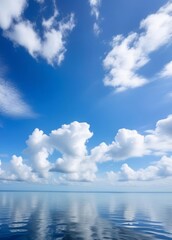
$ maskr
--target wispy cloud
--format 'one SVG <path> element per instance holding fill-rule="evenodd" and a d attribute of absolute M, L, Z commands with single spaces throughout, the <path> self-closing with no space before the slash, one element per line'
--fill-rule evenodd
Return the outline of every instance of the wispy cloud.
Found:
<path fill-rule="evenodd" d="M 37 2 L 41 4 L 44 3 L 44 0 L 34 0 Z"/>
<path fill-rule="evenodd" d="M 167 63 L 159 74 L 159 76 L 163 78 L 167 78 L 172 77 L 172 61 L 168 62 L 170 63 Z"/>
<path fill-rule="evenodd" d="M 18 89 L 15 87 L 8 81 L 3 78 L 0 78 L 0 113 L 7 116 L 11 117 L 24 118 L 28 118 L 36 116 L 36 115 L 28 104 L 24 101 L 22 96 Z"/>
<path fill-rule="evenodd" d="M 91 12 L 92 16 L 96 17 L 95 18 L 95 21 L 93 27 L 94 33 L 97 35 L 99 35 L 100 31 L 101 31 L 100 28 L 98 21 L 99 21 L 100 15 L 99 9 L 101 4 L 101 0 L 89 0 L 89 3 L 91 8 Z"/>
<path fill-rule="evenodd" d="M 120 35 L 113 37 L 111 44 L 111 49 L 104 59 L 103 63 L 104 67 L 107 72 L 104 79 L 104 85 L 113 87 L 118 92 L 124 91 L 128 89 L 135 88 L 142 86 L 147 83 L 148 83 L 148 79 L 138 74 L 138 70 L 147 64 L 150 60 L 150 54 L 156 51 L 167 44 L 171 42 L 172 38 L 172 10 L 172 3 L 169 2 L 158 10 L 156 13 L 150 15 L 146 18 L 141 21 L 140 25 L 140 29 L 141 33 L 130 33 L 127 37 Z"/>

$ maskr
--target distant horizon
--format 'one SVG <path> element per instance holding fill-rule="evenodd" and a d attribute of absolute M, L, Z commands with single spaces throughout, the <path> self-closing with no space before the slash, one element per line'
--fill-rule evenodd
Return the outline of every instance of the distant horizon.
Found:
<path fill-rule="evenodd" d="M 81 191 L 74 191 L 70 190 L 68 191 L 64 190 L 62 191 L 48 190 L 42 191 L 44 190 L 0 190 L 0 192 L 46 192 L 44 193 L 49 192 L 65 193 L 125 193 L 123 194 L 128 193 L 172 193 L 172 192 L 161 192 L 163 191 L 159 192 L 157 191 L 155 192 L 151 191 L 143 192 L 145 191 L 141 192 L 137 191 L 135 192 L 127 191 L 129 192 L 125 191 L 126 192 L 120 191 L 122 192 L 118 191 L 83 191 L 85 190 Z"/>

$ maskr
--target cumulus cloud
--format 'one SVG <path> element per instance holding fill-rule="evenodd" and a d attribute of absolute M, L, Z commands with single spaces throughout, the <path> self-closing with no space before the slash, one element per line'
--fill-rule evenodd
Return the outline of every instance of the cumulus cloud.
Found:
<path fill-rule="evenodd" d="M 62 175 L 67 179 L 75 181 L 92 181 L 95 177 L 95 173 L 97 170 L 95 163 L 92 159 L 87 159 L 87 151 L 86 144 L 88 140 L 92 137 L 93 133 L 89 130 L 90 126 L 86 123 L 80 123 L 76 121 L 68 125 L 64 125 L 60 128 L 51 132 L 50 137 L 52 146 L 62 154 L 62 157 L 57 159 L 53 170 L 61 172 L 68 174 Z"/>
<path fill-rule="evenodd" d="M 95 158 L 93 159 L 98 162 L 103 162 L 111 160 L 118 161 L 127 159 L 133 157 L 140 157 L 146 154 L 146 150 L 144 141 L 144 137 L 135 130 L 121 129 L 119 129 L 115 137 L 115 141 L 112 141 L 112 143 L 108 145 L 104 142 L 99 145 L 91 150 L 91 158 Z"/>
<path fill-rule="evenodd" d="M 80 123 L 75 121 L 70 124 L 61 125 L 62 127 L 52 131 L 49 135 L 44 134 L 40 129 L 35 129 L 26 142 L 27 146 L 25 152 L 32 166 L 33 170 L 37 172 L 40 177 L 48 178 L 50 172 L 56 172 L 63 173 L 63 179 L 67 180 L 80 181 L 92 181 L 95 177 L 95 173 L 97 170 L 97 168 L 94 161 L 93 163 L 90 159 L 87 159 L 87 151 L 86 144 L 89 138 L 91 138 L 92 134 L 89 129 L 89 124 L 85 123 Z M 62 156 L 52 162 L 48 158 L 55 152 L 59 153 Z"/>
<path fill-rule="evenodd" d="M 69 124 L 63 124 L 60 128 L 53 130 L 47 135 L 43 131 L 36 128 L 26 142 L 27 147 L 24 152 L 25 158 L 13 156 L 11 162 L 11 171 L 6 179 L 29 181 L 30 178 L 32 182 L 44 180 L 53 182 L 86 181 L 92 181 L 96 180 L 96 174 L 100 163 L 110 161 L 118 161 L 125 160 L 136 157 L 142 157 L 146 155 L 158 155 L 162 156 L 161 160 L 156 162 L 144 169 L 135 170 L 128 166 L 126 163 L 122 165 L 120 172 L 107 172 L 109 179 L 124 180 L 151 180 L 172 176 L 171 167 L 172 157 L 162 157 L 172 153 L 172 115 L 170 115 L 166 118 L 158 121 L 154 130 L 147 130 L 144 135 L 139 133 L 135 130 L 124 129 L 119 129 L 112 143 L 108 144 L 104 142 L 88 151 L 87 144 L 88 140 L 94 135 L 90 130 L 90 125 L 85 122 L 79 122 L 75 121 Z M 1 179 L 5 179 L 3 169 L 0 168 Z"/>
<path fill-rule="evenodd" d="M 1 166 L 1 160 L 0 163 L 0 178 L 1 180 L 10 181 L 17 181 L 34 182 L 32 183 L 40 182 L 38 177 L 36 173 L 34 173 L 31 167 L 24 163 L 24 161 L 22 157 L 21 156 L 17 157 L 16 155 L 13 155 L 11 160 L 8 165 L 8 169 L 2 169 Z"/>
<path fill-rule="evenodd" d="M 159 154 L 163 155 L 164 154 L 172 151 L 172 115 L 169 115 L 167 118 L 159 120 L 156 124 L 156 126 L 154 130 L 151 131 L 147 131 L 150 133 L 145 136 L 145 144 L 147 149 L 148 149 L 153 152 L 151 153 Z"/>
<path fill-rule="evenodd" d="M 99 9 L 101 4 L 101 0 L 89 0 L 89 2 L 91 9 L 91 13 L 95 18 L 95 22 L 93 26 L 94 33 L 97 35 L 99 35 L 100 31 L 100 28 L 98 23 L 100 12 L 99 14 Z"/>
<path fill-rule="evenodd" d="M 160 73 L 160 77 L 164 78 L 165 76 L 165 78 L 172 77 L 172 61 L 171 61 L 165 65 L 163 69 Z"/>
<path fill-rule="evenodd" d="M 2 165 L 1 159 L 0 161 L 0 179 L 1 177 L 2 176 L 4 172 L 1 167 Z"/>
<path fill-rule="evenodd" d="M 124 129 L 119 129 L 114 139 L 111 144 L 107 144 L 104 142 L 92 149 L 89 158 L 93 159 L 97 162 L 104 162 L 112 160 L 115 161 L 125 160 L 129 158 L 136 157 L 141 157 L 147 155 L 163 155 L 172 152 L 172 115 L 169 115 L 167 118 L 159 120 L 156 124 L 155 130 L 148 130 L 144 135 L 139 133 L 135 130 Z"/>
<path fill-rule="evenodd" d="M 143 156 L 146 152 L 146 150 L 144 144 L 144 137 L 135 130 L 121 129 L 120 129 L 117 134 L 115 138 L 115 141 L 110 145 L 109 146 L 107 154 L 113 159 L 123 160 L 126 159 L 126 158 Z"/>
<path fill-rule="evenodd" d="M 93 134 L 89 129 L 90 128 L 89 124 L 85 123 L 80 123 L 76 121 L 70 124 L 66 124 L 62 125 L 62 127 L 52 131 L 47 135 L 41 130 L 35 129 L 26 142 L 27 146 L 24 152 L 25 156 L 26 156 L 25 160 L 21 157 L 13 156 L 10 165 L 10 172 L 3 172 L 3 178 L 1 173 L 1 179 L 12 180 L 32 181 L 44 181 L 40 179 L 44 179 L 51 182 L 53 178 L 56 182 L 79 181 L 93 181 L 96 177 L 97 167 L 95 162 L 87 158 L 88 154 L 86 144 Z M 52 156 L 55 151 L 60 157 L 56 158 Z M 58 173 L 59 177 L 52 176 Z M 51 156 L 53 159 L 50 160 Z M 0 173 L 2 170 L 0 168 Z M 27 164 L 25 163 L 27 160 Z"/>
<path fill-rule="evenodd" d="M 38 177 L 32 170 L 32 168 L 24 163 L 23 164 L 23 159 L 20 155 L 20 157 L 18 157 L 15 155 L 12 156 L 11 165 L 11 171 L 12 173 L 11 178 L 14 180 L 21 181 L 38 182 Z"/>
<path fill-rule="evenodd" d="M 68 34 L 72 31 L 75 26 L 74 19 L 74 15 L 72 14 L 66 18 L 59 21 L 57 21 L 58 11 L 54 1 L 54 15 L 47 19 L 43 18 L 42 23 L 42 32 L 36 25 L 36 23 L 33 24 L 30 20 L 24 20 L 21 15 L 26 4 L 23 3 L 22 7 L 18 13 L 17 18 L 16 16 L 16 21 L 13 21 L 13 17 L 11 17 L 8 26 L 6 23 L 6 28 L 3 27 L 0 20 L 1 27 L 4 31 L 4 36 L 11 40 L 16 45 L 24 47 L 29 53 L 33 58 L 39 57 L 44 58 L 49 64 L 54 65 L 60 65 L 64 58 L 66 50 L 66 39 Z M 9 7 L 5 4 L 3 4 L 1 9 L 6 12 L 6 10 Z M 17 4 L 15 0 L 13 5 Z M 19 2 L 26 2 L 20 0 Z M 7 0 L 11 2 L 13 1 Z"/>
<path fill-rule="evenodd" d="M 19 20 L 27 4 L 27 1 L 25 0 L 14 0 L 16 1 L 8 0 L 1 0 L 0 3 L 0 27 L 4 30 L 8 29 L 11 25 L 14 20 Z"/>
<path fill-rule="evenodd" d="M 23 99 L 20 92 L 16 89 L 13 85 L 2 78 L 0 78 L 0 112 L 4 115 L 5 115 L 13 117 L 34 117 L 35 115 L 31 108 Z"/>
<path fill-rule="evenodd" d="M 149 166 L 148 167 L 136 170 L 135 170 L 130 167 L 126 163 L 122 165 L 121 170 L 118 172 L 112 172 L 114 171 L 107 172 L 107 176 L 110 181 L 147 181 L 154 180 L 162 178 L 172 177 L 172 157 L 163 156 L 160 160 Z"/>
<path fill-rule="evenodd" d="M 141 33 L 130 33 L 126 38 L 122 35 L 114 36 L 111 45 L 111 50 L 106 56 L 103 62 L 104 67 L 107 72 L 104 79 L 104 85 L 113 87 L 118 92 L 124 91 L 128 89 L 135 88 L 139 87 L 149 82 L 145 77 L 139 75 L 138 71 L 150 61 L 150 54 L 156 51 L 165 45 L 171 42 L 172 36 L 172 27 L 171 29 L 172 21 L 172 3 L 169 2 L 158 10 L 155 14 L 152 14 L 140 22 L 140 29 Z"/>
<path fill-rule="evenodd" d="M 52 151 L 51 147 L 49 145 L 49 139 L 48 135 L 44 134 L 44 132 L 38 129 L 35 129 L 26 142 L 27 146 L 27 148 L 25 151 L 34 171 L 38 172 L 39 176 L 44 178 L 48 177 L 49 174 L 48 173 L 51 167 L 51 163 L 49 162 L 48 157 L 51 153 Z"/>
<path fill-rule="evenodd" d="M 89 124 L 85 123 L 80 123 L 76 121 L 68 125 L 63 125 L 62 128 L 52 131 L 50 137 L 51 137 L 52 145 L 59 151 L 63 154 L 63 160 L 71 157 L 74 161 L 76 159 L 80 161 L 84 158 L 87 153 L 86 144 L 86 143 L 90 137 L 91 138 L 93 134 L 89 129 L 90 128 Z M 57 165 L 62 166 L 62 162 L 61 161 L 58 165 L 58 159 L 57 161 Z M 66 164 L 64 162 L 63 166 L 65 170 Z M 72 164 L 74 168 L 74 166 L 76 164 Z"/>

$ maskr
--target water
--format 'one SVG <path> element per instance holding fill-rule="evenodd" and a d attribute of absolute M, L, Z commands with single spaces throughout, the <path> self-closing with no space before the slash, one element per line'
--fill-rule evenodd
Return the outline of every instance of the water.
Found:
<path fill-rule="evenodd" d="M 0 192 L 0 239 L 6 240 L 7 239 L 23 240 L 27 239 L 40 240 L 59 239 L 70 240 L 74 239 L 83 240 L 119 239 L 124 240 L 136 239 L 140 240 L 159 239 L 172 239 L 172 194 L 168 193 L 92 193 L 70 193 L 48 192 Z"/>

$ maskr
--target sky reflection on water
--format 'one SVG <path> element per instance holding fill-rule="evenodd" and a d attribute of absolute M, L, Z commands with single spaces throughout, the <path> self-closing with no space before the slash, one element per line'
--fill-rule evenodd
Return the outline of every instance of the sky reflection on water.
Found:
<path fill-rule="evenodd" d="M 40 192 L 0 192 L 0 239 L 82 239 L 86 240 L 97 239 L 124 239 L 128 240 L 133 239 L 172 239 L 172 194 L 166 193 L 161 194 L 117 193 L 78 193 Z"/>

